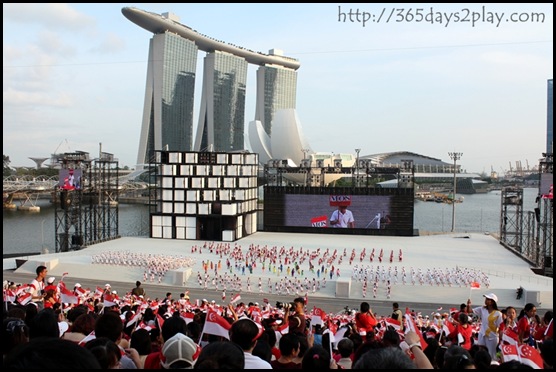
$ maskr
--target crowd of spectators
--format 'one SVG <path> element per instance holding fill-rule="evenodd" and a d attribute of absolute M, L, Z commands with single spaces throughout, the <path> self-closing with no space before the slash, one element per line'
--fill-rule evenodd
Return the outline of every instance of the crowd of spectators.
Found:
<path fill-rule="evenodd" d="M 144 369 L 380 369 L 389 368 L 412 369 L 511 368 L 552 368 L 552 310 L 537 316 L 535 304 L 526 304 L 517 317 L 515 308 L 498 309 L 496 294 L 484 294 L 484 305 L 472 306 L 470 301 L 448 312 L 425 315 L 414 309 L 402 309 L 398 303 L 392 303 L 392 314 L 384 317 L 374 313 L 369 302 L 363 301 L 359 309 L 333 314 L 309 305 L 306 297 L 284 298 L 285 302 L 275 305 L 240 302 L 239 295 L 224 306 L 199 299 L 191 300 L 186 292 L 179 295 L 179 299 L 173 299 L 170 292 L 164 299 L 149 299 L 138 280 L 128 293 L 119 296 L 107 286 L 91 291 L 75 285 L 71 291 L 61 280 L 56 284 L 39 266 L 35 280 L 42 280 L 55 289 L 48 307 L 41 293 L 34 292 L 25 304 L 6 294 L 10 283 L 4 283 L 3 321 L 3 364 L 5 368 Z"/>

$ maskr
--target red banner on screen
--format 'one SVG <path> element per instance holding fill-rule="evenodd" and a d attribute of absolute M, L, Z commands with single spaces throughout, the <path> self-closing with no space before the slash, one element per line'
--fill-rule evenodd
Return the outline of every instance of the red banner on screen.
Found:
<path fill-rule="evenodd" d="M 314 227 L 327 227 L 327 220 L 328 220 L 326 215 L 321 216 L 315 217 L 311 219 L 311 226 Z"/>
<path fill-rule="evenodd" d="M 349 206 L 351 205 L 352 197 L 351 195 L 330 195 L 329 200 L 330 206 Z"/>

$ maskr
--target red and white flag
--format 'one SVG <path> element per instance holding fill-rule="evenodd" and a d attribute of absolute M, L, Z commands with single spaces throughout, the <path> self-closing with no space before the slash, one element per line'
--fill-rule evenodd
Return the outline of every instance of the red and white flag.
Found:
<path fill-rule="evenodd" d="M 117 297 L 116 295 L 113 295 L 109 293 L 106 293 L 104 296 L 103 305 L 106 307 L 111 307 L 116 305 Z"/>
<path fill-rule="evenodd" d="M 79 300 L 78 296 L 72 291 L 68 290 L 63 283 L 62 281 L 59 286 L 60 292 L 60 298 L 62 303 L 74 304 L 78 304 Z"/>
<path fill-rule="evenodd" d="M 165 320 L 164 319 L 159 313 L 156 313 L 156 320 L 158 324 L 159 329 L 162 330 L 163 325 Z"/>
<path fill-rule="evenodd" d="M 186 324 L 187 324 L 193 321 L 194 319 L 194 315 L 196 315 L 192 312 L 182 312 L 181 315 L 181 317 L 185 320 Z"/>
<path fill-rule="evenodd" d="M 142 318 L 142 313 L 138 311 L 137 314 L 136 314 L 130 319 L 126 325 L 126 327 L 128 327 L 139 322 Z"/>
<path fill-rule="evenodd" d="M 423 336 L 422 333 L 417 327 L 409 309 L 410 308 L 406 308 L 406 312 L 404 316 L 404 333 L 406 333 L 410 331 L 410 330 L 416 332 L 420 339 L 421 349 L 424 351 L 428 345 Z"/>
<path fill-rule="evenodd" d="M 531 367 L 535 369 L 543 369 L 544 366 L 542 358 L 538 350 L 528 345 L 524 344 L 522 345 L 502 345 L 501 349 L 503 357 L 503 361 L 505 362 L 513 360 L 516 360 Z"/>
<path fill-rule="evenodd" d="M 239 293 L 235 295 L 231 298 L 230 303 L 233 304 L 234 304 L 240 300 L 241 300 L 241 297 Z"/>
<path fill-rule="evenodd" d="M 471 283 L 471 289 L 480 289 L 481 287 L 479 282 L 475 281 L 474 281 L 472 282 Z"/>
<path fill-rule="evenodd" d="M 544 365 L 542 357 L 537 349 L 531 346 L 524 344 L 518 346 L 521 362 L 535 369 L 543 369 Z"/>
<path fill-rule="evenodd" d="M 17 298 L 17 301 L 19 304 L 24 306 L 28 304 L 32 299 L 32 295 L 30 292 L 19 295 Z"/>
<path fill-rule="evenodd" d="M 383 318 L 384 324 L 386 327 L 390 326 L 394 328 L 397 332 L 400 332 L 401 330 L 401 322 L 397 320 L 390 317 Z"/>
<path fill-rule="evenodd" d="M 94 298 L 98 298 L 102 297 L 102 296 L 104 293 L 104 289 L 100 287 L 97 286 L 95 290 L 95 292 L 93 296 Z"/>
<path fill-rule="evenodd" d="M 313 312 L 311 316 L 311 326 L 315 325 L 319 325 L 323 326 L 324 324 L 324 320 L 326 316 L 325 312 L 321 309 L 316 307 L 314 307 Z"/>
<path fill-rule="evenodd" d="M 24 293 L 34 291 L 35 288 L 36 287 L 30 284 L 24 284 L 16 288 L 15 292 L 16 296 L 18 296 Z"/>
<path fill-rule="evenodd" d="M 229 340 L 229 329 L 231 328 L 231 324 L 224 318 L 222 316 L 218 315 L 216 311 L 209 309 L 206 318 L 203 330 L 203 333 L 211 334 L 221 336 Z"/>
<path fill-rule="evenodd" d="M 508 327 L 506 327 L 503 332 L 502 335 L 502 341 L 511 345 L 518 345 L 519 343 L 519 338 L 517 332 L 516 332 L 512 329 Z"/>
<path fill-rule="evenodd" d="M 15 291 L 9 289 L 4 291 L 3 296 L 5 302 L 15 302 L 16 296 Z"/>
<path fill-rule="evenodd" d="M 447 336 L 453 332 L 454 330 L 455 332 L 455 327 L 450 321 L 446 320 L 445 320 L 442 327 L 442 330 L 446 336 Z"/>

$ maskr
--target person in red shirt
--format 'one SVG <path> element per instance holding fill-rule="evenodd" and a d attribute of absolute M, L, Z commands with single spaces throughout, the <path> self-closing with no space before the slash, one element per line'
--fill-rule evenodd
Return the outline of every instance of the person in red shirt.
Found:
<path fill-rule="evenodd" d="M 44 307 L 47 308 L 52 308 L 56 303 L 60 302 L 59 295 L 59 291 L 57 285 L 54 284 L 55 278 L 53 277 L 49 277 L 46 281 L 48 285 L 44 288 L 44 292 L 46 295 L 44 298 Z"/>
<path fill-rule="evenodd" d="M 368 340 L 374 335 L 374 329 L 378 322 L 375 316 L 371 310 L 369 302 L 362 302 L 360 306 L 360 312 L 356 313 L 355 318 L 355 324 L 357 332 L 362 336 L 367 337 Z"/>
<path fill-rule="evenodd" d="M 522 344 L 530 344 L 531 342 L 530 337 L 531 339 L 531 326 L 530 319 L 536 315 L 536 306 L 532 303 L 527 303 L 524 308 L 520 313 L 518 317 L 517 331 L 518 335 L 519 343 Z"/>
<path fill-rule="evenodd" d="M 448 339 L 453 340 L 453 343 L 458 345 L 469 351 L 472 345 L 472 335 L 473 329 L 469 322 L 469 316 L 465 313 L 461 312 L 457 321 L 454 322 L 456 327 L 448 336 Z"/>

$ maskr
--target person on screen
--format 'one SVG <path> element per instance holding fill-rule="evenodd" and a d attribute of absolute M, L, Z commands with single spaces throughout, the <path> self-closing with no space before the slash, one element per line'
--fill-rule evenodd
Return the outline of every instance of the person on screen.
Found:
<path fill-rule="evenodd" d="M 351 211 L 346 208 L 348 207 L 344 205 L 340 205 L 337 210 L 332 213 L 330 220 L 330 226 L 337 228 L 355 228 L 355 223 L 353 215 Z"/>

